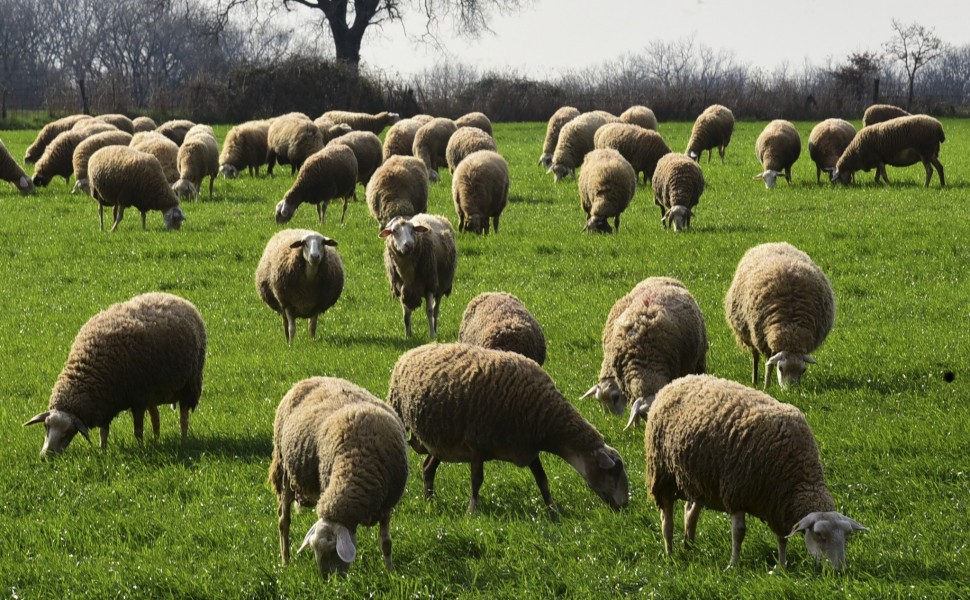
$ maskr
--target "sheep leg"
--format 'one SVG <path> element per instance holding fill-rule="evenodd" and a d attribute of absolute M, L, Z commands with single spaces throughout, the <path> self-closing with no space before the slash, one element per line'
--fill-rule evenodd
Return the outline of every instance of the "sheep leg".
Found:
<path fill-rule="evenodd" d="M 190 410 L 188 406 L 180 404 L 180 425 L 181 439 L 182 443 L 185 443 L 187 436 L 189 420 L 189 412 Z"/>
<path fill-rule="evenodd" d="M 778 550 L 778 562 L 782 567 L 787 568 L 787 537 L 783 535 L 776 535 Z"/>
<path fill-rule="evenodd" d="M 617 234 L 619 231 L 620 215 L 616 215 L 614 218 L 614 227 Z"/>
<path fill-rule="evenodd" d="M 143 439 L 144 419 L 145 411 L 144 409 L 132 408 L 131 410 L 133 418 L 134 428 L 134 433 L 136 440 L 140 443 L 142 443 Z"/>
<path fill-rule="evenodd" d="M 821 169 L 817 164 L 816 169 L 816 174 L 817 184 L 821 183 L 820 182 L 820 177 Z"/>
<path fill-rule="evenodd" d="M 348 198 L 344 196 L 343 201 L 342 212 L 340 222 L 341 225 L 343 225 L 345 221 L 345 217 L 348 206 Z M 356 196 L 355 199 L 356 201 Z"/>
<path fill-rule="evenodd" d="M 292 342 L 295 337 L 296 319 L 290 310 L 284 310 L 284 317 L 285 333 L 288 345 L 292 347 Z"/>
<path fill-rule="evenodd" d="M 720 158 L 723 166 L 724 163 L 725 165 L 725 154 L 726 146 L 722 145 L 718 147 Z"/>
<path fill-rule="evenodd" d="M 321 201 L 317 206 L 317 211 L 319 220 L 322 226 L 324 223 L 325 225 L 326 213 L 328 207 L 329 201 Z"/>
<path fill-rule="evenodd" d="M 432 292 L 428 292 L 425 299 L 426 311 L 429 327 L 429 337 L 434 340 L 437 336 L 437 302 Z"/>
<path fill-rule="evenodd" d="M 671 555 L 673 551 L 673 498 L 665 498 L 659 501 L 661 513 L 662 534 L 664 539 L 665 549 L 667 556 Z"/>
<path fill-rule="evenodd" d="M 213 197 L 214 176 L 210 175 L 209 180 L 209 200 L 211 201 Z"/>
<path fill-rule="evenodd" d="M 109 426 L 110 425 L 106 424 L 100 427 L 100 444 L 99 448 L 103 450 L 107 448 L 107 443 L 109 431 Z"/>
<path fill-rule="evenodd" d="M 756 386 L 758 382 L 758 368 L 760 360 L 760 354 L 757 349 L 752 348 L 752 386 Z"/>
<path fill-rule="evenodd" d="M 940 181 L 940 186 L 941 188 L 945 186 L 945 182 L 944 171 L 943 167 L 938 158 L 932 158 L 931 161 L 932 165 L 936 168 Z"/>
<path fill-rule="evenodd" d="M 424 459 L 423 470 L 424 492 L 425 500 L 429 500 L 434 494 L 434 481 L 437 469 L 441 461 L 436 457 L 430 454 Z"/>
<path fill-rule="evenodd" d="M 689 501 L 685 503 L 684 522 L 684 544 L 687 548 L 691 547 L 695 539 L 697 525 L 701 511 L 701 505 L 695 501 Z"/>
<path fill-rule="evenodd" d="M 746 531 L 745 514 L 742 510 L 731 514 L 732 524 L 732 556 L 729 568 L 738 565 L 740 558 L 741 547 Z"/>
<path fill-rule="evenodd" d="M 103 221 L 104 204 L 103 204 L 99 202 L 98 211 L 100 229 L 103 233 L 103 225 L 104 225 Z"/>
<path fill-rule="evenodd" d="M 495 215 L 493 218 L 493 227 L 496 234 L 498 233 L 499 229 L 499 215 Z"/>
<path fill-rule="evenodd" d="M 391 555 L 392 546 L 392 542 L 389 529 L 390 515 L 390 511 L 380 519 L 380 544 L 385 566 L 388 572 L 392 572 L 393 570 Z"/>
<path fill-rule="evenodd" d="M 154 437 L 157 441 L 159 439 L 160 429 L 160 418 L 159 411 L 157 406 L 149 406 L 148 411 L 150 418 Z"/>
<path fill-rule="evenodd" d="M 406 333 L 406 337 L 409 338 L 412 336 L 411 313 L 411 309 L 406 306 L 402 304 L 403 312 L 404 322 Z"/>
<path fill-rule="evenodd" d="M 314 315 L 309 318 L 308 327 L 309 334 L 311 338 L 315 338 L 316 334 L 317 326 L 317 321 L 318 315 Z"/>
<path fill-rule="evenodd" d="M 786 167 L 784 171 L 785 176 L 786 180 L 790 187 L 792 185 L 791 174 L 791 167 Z"/>
<path fill-rule="evenodd" d="M 484 461 L 476 456 L 473 456 L 470 462 L 471 480 L 471 494 L 468 511 L 470 515 L 476 512 L 479 495 L 479 492 L 484 479 Z"/>
<path fill-rule="evenodd" d="M 923 161 L 923 165 L 926 173 L 926 179 L 925 177 L 924 187 L 929 187 L 933 172 L 933 168 L 929 161 Z"/>
<path fill-rule="evenodd" d="M 771 377 L 775 369 L 775 365 L 770 365 L 766 362 L 764 379 L 763 388 L 767 389 L 769 385 Z"/>
<path fill-rule="evenodd" d="M 274 151 L 270 150 L 267 155 L 267 172 L 270 177 L 272 177 L 274 168 L 277 161 L 276 157 L 276 153 Z"/>
<path fill-rule="evenodd" d="M 555 516 L 557 511 L 552 499 L 547 476 L 541 463 L 539 456 L 538 456 L 528 465 L 531 471 L 539 488 L 542 498 L 549 510 L 550 516 Z"/>
<path fill-rule="evenodd" d="M 124 207 L 119 206 L 115 206 L 113 210 L 114 216 L 114 220 L 110 232 L 114 232 L 123 218 L 124 212 Z"/>
<path fill-rule="evenodd" d="M 145 211 L 140 212 L 142 227 L 143 231 L 147 231 L 147 227 L 146 220 L 147 212 Z"/>
<path fill-rule="evenodd" d="M 283 566 L 287 566 L 289 559 L 289 533 L 291 506 L 294 500 L 294 492 L 289 487 L 284 477 L 284 489 L 279 498 L 280 505 L 278 511 L 278 524 L 280 539 L 280 549 L 281 559 Z"/>

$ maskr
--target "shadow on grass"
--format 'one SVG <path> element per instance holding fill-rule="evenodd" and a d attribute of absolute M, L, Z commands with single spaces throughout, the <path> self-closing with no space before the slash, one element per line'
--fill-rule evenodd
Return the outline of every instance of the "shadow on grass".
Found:
<path fill-rule="evenodd" d="M 758 225 L 735 223 L 713 223 L 709 225 L 699 220 L 686 231 L 695 231 L 698 233 L 726 233 L 730 234 L 741 233 L 753 234 L 754 233 L 763 233 L 767 231 L 766 227 Z"/>
<path fill-rule="evenodd" d="M 241 432 L 233 435 L 217 434 L 200 436 L 192 433 L 191 428 L 188 437 L 184 443 L 176 436 L 167 436 L 157 443 L 145 442 L 142 459 L 147 463 L 170 463 L 176 460 L 185 463 L 195 460 L 202 456 L 238 459 L 248 462 L 269 460 L 272 452 L 272 438 L 266 435 L 260 436 L 247 432 Z"/>
<path fill-rule="evenodd" d="M 929 365 L 926 370 L 891 373 L 891 377 L 884 377 L 865 373 L 851 374 L 829 374 L 817 384 L 820 390 L 864 391 L 870 391 L 883 395 L 888 395 L 918 391 L 924 392 L 928 386 L 942 385 L 946 383 L 947 372 L 953 377 L 952 372 L 936 365 Z"/>

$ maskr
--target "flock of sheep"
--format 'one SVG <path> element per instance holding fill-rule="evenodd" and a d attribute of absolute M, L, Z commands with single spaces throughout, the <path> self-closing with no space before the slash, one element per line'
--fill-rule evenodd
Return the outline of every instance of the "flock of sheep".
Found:
<path fill-rule="evenodd" d="M 358 526 L 379 524 L 382 555 L 391 569 L 390 513 L 403 494 L 408 474 L 407 446 L 426 456 L 422 472 L 425 497 L 431 497 L 440 462 L 467 462 L 471 468 L 470 512 L 476 510 L 486 460 L 503 460 L 531 470 L 546 506 L 556 511 L 539 453 L 557 453 L 581 475 L 592 491 L 614 510 L 628 504 L 629 484 L 623 458 L 561 393 L 544 369 L 546 342 L 541 326 L 518 297 L 496 291 L 474 297 L 463 314 L 458 343 L 422 345 L 401 355 L 392 372 L 386 402 L 345 379 L 316 377 L 296 383 L 277 407 L 269 479 L 279 499 L 280 559 L 288 563 L 291 503 L 315 508 L 318 518 L 305 537 L 323 574 L 345 571 L 356 556 Z M 435 338 L 442 297 L 451 292 L 457 265 L 456 231 L 445 216 L 426 214 L 429 188 L 445 165 L 450 171 L 459 232 L 496 233 L 509 193 L 509 166 L 498 151 L 487 116 L 475 112 L 456 120 L 421 115 L 403 120 L 392 113 L 368 114 L 333 111 L 313 120 L 299 112 L 235 126 L 220 151 L 212 128 L 182 120 L 161 124 L 115 115 L 66 117 L 43 128 L 25 158 L 37 164 L 31 179 L 0 144 L 0 176 L 27 194 L 60 175 L 113 211 L 116 230 L 128 205 L 141 211 L 161 210 L 167 227 L 177 229 L 184 219 L 180 199 L 199 196 L 206 176 L 211 198 L 214 180 L 287 163 L 297 176 L 276 208 L 277 223 L 287 223 L 301 204 L 315 204 L 322 224 L 330 201 L 354 199 L 359 183 L 385 243 L 384 260 L 389 285 L 402 304 L 406 336 L 412 336 L 411 312 L 425 303 L 430 338 Z M 802 533 L 810 554 L 844 567 L 846 538 L 866 527 L 838 512 L 825 484 L 814 436 L 802 412 L 755 389 L 706 374 L 708 345 L 705 319 L 690 291 L 677 279 L 650 276 L 617 301 L 605 319 L 600 379 L 583 397 L 594 396 L 608 413 L 628 417 L 628 428 L 645 419 L 646 483 L 659 508 L 666 551 L 672 552 L 674 501 L 686 500 L 684 543 L 692 543 L 702 507 L 732 515 L 732 565 L 738 563 L 747 513 L 764 520 L 777 536 L 779 564 L 786 565 L 787 538 Z M 149 292 L 103 310 L 80 328 L 46 410 L 24 423 L 46 425 L 43 453 L 61 453 L 76 434 L 98 427 L 103 448 L 114 416 L 130 410 L 139 441 L 147 411 L 157 438 L 160 404 L 178 405 L 183 439 L 201 394 L 207 341 L 203 319 L 192 303 L 171 294 Z M 589 231 L 610 232 L 635 193 L 639 177 L 650 180 L 664 226 L 686 228 L 705 186 L 699 156 L 717 149 L 722 160 L 735 124 L 730 109 L 715 104 L 697 118 L 685 154 L 674 153 L 659 134 L 652 110 L 636 105 L 620 116 L 565 107 L 551 117 L 539 163 L 558 179 L 578 172 L 579 192 Z M 776 368 L 782 388 L 798 382 L 834 325 L 835 297 L 828 278 L 806 253 L 784 242 L 752 247 L 740 261 L 724 302 L 726 318 L 740 346 L 752 352 L 752 386 L 758 385 L 761 356 L 765 359 L 764 389 Z M 846 184 L 858 170 L 876 169 L 876 179 L 887 179 L 885 167 L 924 163 L 929 184 L 933 166 L 945 184 L 938 153 L 944 134 L 937 120 L 879 105 L 866 112 L 865 127 L 857 133 L 848 122 L 829 118 L 813 130 L 807 146 L 819 170 Z M 254 273 L 258 294 L 283 320 L 285 339 L 293 345 L 297 319 L 306 318 L 314 336 L 318 317 L 340 299 L 345 275 L 335 241 L 309 229 L 282 229 L 269 240 Z M 758 138 L 755 151 L 765 171 L 755 177 L 771 188 L 780 174 L 790 182 L 790 168 L 802 150 L 799 135 L 790 122 L 773 120 Z"/>

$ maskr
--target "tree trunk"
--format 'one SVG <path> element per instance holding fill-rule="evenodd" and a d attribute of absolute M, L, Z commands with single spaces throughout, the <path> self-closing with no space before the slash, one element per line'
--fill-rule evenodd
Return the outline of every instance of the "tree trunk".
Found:
<path fill-rule="evenodd" d="M 344 27 L 335 26 L 334 22 L 330 21 L 331 27 L 336 53 L 336 59 L 350 67 L 355 71 L 359 69 L 360 57 L 360 50 L 363 33 Z"/>
<path fill-rule="evenodd" d="M 77 79 L 77 83 L 80 96 L 82 103 L 82 114 L 90 114 L 89 100 L 86 91 L 86 85 L 84 76 Z"/>
<path fill-rule="evenodd" d="M 912 112 L 913 99 L 914 95 L 914 87 L 915 73 L 909 76 L 908 99 L 906 110 Z"/>

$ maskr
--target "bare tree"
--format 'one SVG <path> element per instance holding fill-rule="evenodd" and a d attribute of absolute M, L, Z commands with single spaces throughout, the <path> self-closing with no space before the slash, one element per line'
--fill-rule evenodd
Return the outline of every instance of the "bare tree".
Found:
<path fill-rule="evenodd" d="M 908 93 L 907 110 L 911 109 L 913 102 L 915 76 L 926 65 L 942 55 L 947 50 L 947 45 L 937 36 L 932 28 L 928 28 L 916 23 L 905 25 L 894 19 L 892 23 L 893 38 L 884 44 L 885 50 L 888 55 L 901 63 L 908 79 Z"/>

